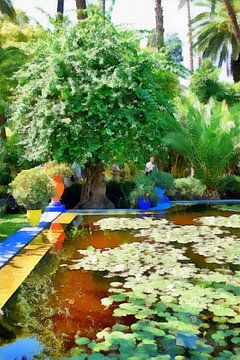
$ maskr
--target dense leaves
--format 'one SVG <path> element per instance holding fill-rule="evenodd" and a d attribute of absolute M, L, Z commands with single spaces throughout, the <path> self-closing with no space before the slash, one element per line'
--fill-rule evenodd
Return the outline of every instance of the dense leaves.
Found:
<path fill-rule="evenodd" d="M 119 31 L 99 15 L 91 16 L 72 28 L 58 27 L 48 35 L 47 39 L 37 43 L 32 49 L 33 59 L 18 75 L 19 81 L 18 95 L 14 106 L 13 123 L 16 129 L 21 135 L 26 158 L 42 161 L 51 158 L 63 161 L 78 159 L 82 164 L 89 160 L 93 161 L 109 159 L 113 155 L 117 155 L 119 159 L 139 159 L 153 150 L 157 151 L 161 145 L 160 136 L 162 118 L 168 117 L 171 112 L 170 101 L 177 92 L 178 88 L 177 78 L 171 71 L 163 54 L 155 59 L 150 55 L 140 50 L 138 42 L 131 33 Z"/>
<path fill-rule="evenodd" d="M 239 140 L 239 122 L 229 111 L 225 101 L 221 105 L 211 101 L 206 105 L 202 105 L 196 99 L 186 98 L 177 102 L 175 117 L 177 119 L 166 122 L 167 133 L 165 140 L 166 144 L 174 149 L 179 153 L 189 159 L 195 170 L 195 175 L 210 189 L 215 189 L 221 178 L 225 175 L 231 160 L 237 151 Z"/>

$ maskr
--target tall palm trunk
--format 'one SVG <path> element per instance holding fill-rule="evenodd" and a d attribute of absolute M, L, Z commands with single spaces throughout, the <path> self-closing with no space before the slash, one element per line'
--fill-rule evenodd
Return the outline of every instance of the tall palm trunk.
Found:
<path fill-rule="evenodd" d="M 13 7 L 12 2 L 11 0 L 0 0 L 0 13 L 4 15 L 8 15 L 11 18 L 15 18 L 13 17 L 17 14 L 15 14 L 15 11 Z"/>
<path fill-rule="evenodd" d="M 106 0 L 102 0 L 102 9 L 104 16 L 106 12 Z"/>
<path fill-rule="evenodd" d="M 76 0 L 77 14 L 77 16 L 78 20 L 82 20 L 86 18 L 87 18 L 87 14 L 86 13 L 81 11 L 81 10 L 85 10 L 87 9 L 86 0 Z"/>
<path fill-rule="evenodd" d="M 64 13 L 64 0 L 58 0 L 57 7 L 57 12 L 59 15 L 60 13 L 62 17 Z"/>
<path fill-rule="evenodd" d="M 7 139 L 6 132 L 6 122 L 7 120 L 5 116 L 6 115 L 0 114 L 0 139 L 5 140 Z"/>
<path fill-rule="evenodd" d="M 239 25 L 237 21 L 236 13 L 234 9 L 230 0 L 224 0 L 225 5 L 228 13 L 228 15 L 232 23 L 233 30 L 235 38 L 239 46 L 240 46 L 240 29 Z"/>
<path fill-rule="evenodd" d="M 190 0 L 187 0 L 187 6 L 188 24 L 188 30 L 189 48 L 189 55 L 190 65 L 190 69 L 193 73 L 194 70 L 193 59 L 193 39 L 192 30 L 191 21 L 192 21 L 191 17 L 191 13 Z"/>
<path fill-rule="evenodd" d="M 164 44 L 164 25 L 163 12 L 162 1 L 160 0 L 155 0 L 155 9 L 156 27 L 156 34 L 157 48 L 159 51 L 161 47 L 162 48 Z"/>
<path fill-rule="evenodd" d="M 232 58 L 231 63 L 231 70 L 234 82 L 234 83 L 239 82 L 240 82 L 240 53 L 237 60 L 233 60 Z"/>

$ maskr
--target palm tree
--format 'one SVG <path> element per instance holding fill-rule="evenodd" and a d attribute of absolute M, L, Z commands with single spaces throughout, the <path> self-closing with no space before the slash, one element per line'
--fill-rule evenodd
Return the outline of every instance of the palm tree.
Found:
<path fill-rule="evenodd" d="M 58 0 L 57 7 L 57 13 L 60 14 L 61 17 L 63 17 L 64 11 L 64 0 Z"/>
<path fill-rule="evenodd" d="M 82 20 L 86 18 L 87 18 L 87 16 L 86 12 L 81 11 L 81 10 L 85 10 L 87 9 L 86 0 L 76 0 L 77 14 L 77 16 L 78 20 Z"/>
<path fill-rule="evenodd" d="M 156 35 L 157 49 L 159 50 L 164 44 L 164 22 L 163 13 L 162 0 L 155 0 L 155 9 L 156 27 Z"/>
<path fill-rule="evenodd" d="M 10 17 L 14 17 L 15 15 L 15 11 L 12 4 L 11 0 L 0 0 L 0 12 L 5 15 L 8 15 Z"/>
<path fill-rule="evenodd" d="M 204 58 L 210 58 L 217 63 L 220 68 L 224 62 L 228 63 L 231 57 L 231 68 L 234 82 L 240 81 L 240 47 L 237 42 L 233 29 L 232 23 L 225 6 L 222 2 L 217 3 L 214 12 L 212 12 L 211 4 L 208 0 L 205 5 L 208 6 L 208 11 L 201 13 L 193 19 L 192 23 L 196 25 L 193 29 L 194 37 L 196 39 L 193 46 L 198 48 Z"/>
<path fill-rule="evenodd" d="M 191 13 L 191 9 L 190 2 L 193 0 L 180 0 L 179 7 L 179 9 L 183 8 L 186 4 L 187 5 L 188 23 L 188 30 L 189 48 L 189 53 L 190 65 L 190 69 L 193 73 L 194 69 L 193 60 L 193 43 L 192 28 L 191 21 L 192 23 Z"/>
<path fill-rule="evenodd" d="M 227 172 L 230 161 L 235 154 L 236 125 L 224 101 L 222 104 L 214 103 L 212 99 L 207 105 L 201 104 L 196 98 L 186 98 L 181 101 L 179 100 L 176 106 L 176 113 L 175 118 L 168 119 L 165 125 L 167 130 L 164 142 L 170 147 L 174 149 L 181 155 L 187 158 L 191 163 L 195 171 L 196 177 L 203 181 L 209 190 L 216 190 L 219 181 Z"/>
<path fill-rule="evenodd" d="M 106 0 L 102 0 L 102 9 L 104 16 L 106 12 Z"/>
<path fill-rule="evenodd" d="M 212 9 L 212 12 L 214 12 L 217 2 L 221 2 L 224 3 L 226 9 L 230 20 L 231 21 L 234 34 L 236 40 L 239 46 L 240 46 L 240 27 L 238 23 L 237 14 L 240 10 L 239 5 L 239 0 L 210 0 Z"/>

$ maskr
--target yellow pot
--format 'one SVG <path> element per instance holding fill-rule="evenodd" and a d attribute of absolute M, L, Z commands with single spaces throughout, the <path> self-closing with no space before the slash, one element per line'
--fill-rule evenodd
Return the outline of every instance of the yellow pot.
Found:
<path fill-rule="evenodd" d="M 27 210 L 27 218 L 30 226 L 37 226 L 39 225 L 42 212 L 42 210 Z"/>

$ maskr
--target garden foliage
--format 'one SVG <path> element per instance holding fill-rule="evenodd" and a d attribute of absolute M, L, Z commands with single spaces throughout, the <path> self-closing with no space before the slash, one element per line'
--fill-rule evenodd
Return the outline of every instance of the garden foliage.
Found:
<path fill-rule="evenodd" d="M 115 28 L 108 20 L 99 15 L 93 15 L 89 14 L 88 18 L 71 28 L 63 24 L 58 26 L 47 35 L 46 39 L 36 42 L 30 50 L 33 59 L 17 74 L 19 84 L 16 99 L 13 108 L 12 124 L 21 137 L 21 141 L 26 157 L 32 160 L 45 161 L 50 158 L 62 161 L 72 161 L 76 158 L 80 163 L 104 161 L 117 155 L 119 161 L 131 159 L 143 161 L 144 157 L 154 150 L 157 151 L 161 145 L 161 129 L 162 119 L 171 116 L 170 100 L 178 93 L 178 83 L 177 79 L 164 55 L 155 57 L 140 49 L 138 41 L 132 33 Z"/>
<path fill-rule="evenodd" d="M 206 105 L 201 104 L 197 99 L 192 98 L 184 98 L 181 100 L 177 100 L 176 104 L 175 119 L 170 119 L 166 124 L 166 136 L 164 140 L 167 146 L 174 148 L 180 154 L 186 157 L 191 163 L 195 171 L 195 175 L 210 189 L 215 190 L 221 178 L 226 174 L 231 160 L 235 155 L 237 151 L 239 140 L 239 123 L 229 111 L 225 102 L 219 104 L 211 101 Z"/>
<path fill-rule="evenodd" d="M 23 206 L 27 209 L 31 209 L 31 210 L 44 208 L 48 203 L 50 199 L 54 196 L 55 192 L 55 187 L 49 176 L 44 173 L 40 168 L 35 168 L 28 170 L 24 170 L 17 175 L 10 185 L 10 188 L 13 196 L 19 205 Z"/>
<path fill-rule="evenodd" d="M 202 197 L 206 189 L 206 187 L 200 180 L 193 177 L 188 177 L 186 178 L 182 178 L 176 179 L 175 178 L 173 187 L 171 191 L 171 195 L 176 199 L 190 200 L 194 199 L 198 199 Z"/>

